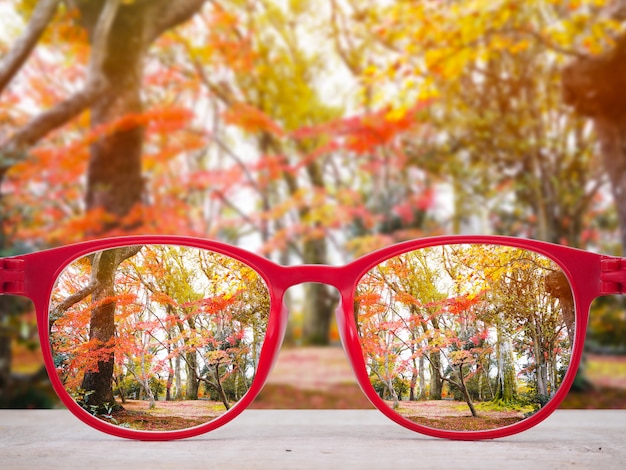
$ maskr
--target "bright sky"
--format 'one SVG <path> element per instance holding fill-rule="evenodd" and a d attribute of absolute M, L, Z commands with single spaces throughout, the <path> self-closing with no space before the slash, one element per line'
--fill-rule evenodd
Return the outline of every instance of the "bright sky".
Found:
<path fill-rule="evenodd" d="M 23 24 L 22 18 L 14 12 L 13 6 L 6 2 L 0 1 L 0 42 L 6 42 L 12 38 L 18 30 L 22 28 Z"/>

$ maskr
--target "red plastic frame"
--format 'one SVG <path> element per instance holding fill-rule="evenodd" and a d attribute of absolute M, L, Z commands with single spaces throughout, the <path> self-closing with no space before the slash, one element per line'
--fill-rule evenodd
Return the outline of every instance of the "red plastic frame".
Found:
<path fill-rule="evenodd" d="M 626 259 L 611 257 L 555 244 L 520 238 L 488 236 L 452 236 L 425 238 L 397 244 L 368 254 L 342 267 L 317 265 L 282 266 L 240 248 L 209 240 L 175 236 L 134 236 L 96 240 L 0 260 L 0 294 L 7 293 L 22 295 L 31 299 L 36 307 L 39 335 L 46 367 L 52 384 L 62 401 L 74 415 L 92 427 L 119 437 L 147 440 L 167 440 L 192 437 L 218 428 L 234 418 L 252 402 L 262 388 L 280 348 L 287 323 L 287 311 L 283 303 L 284 291 L 295 285 L 308 282 L 323 283 L 334 287 L 339 291 L 341 301 L 336 312 L 337 322 L 343 346 L 362 389 L 374 406 L 400 425 L 423 434 L 449 439 L 470 440 L 497 438 L 521 432 L 537 424 L 549 416 L 558 406 L 570 389 L 581 358 L 591 302 L 600 295 L 622 292 L 621 282 L 626 286 Z M 485 431 L 449 431 L 432 429 L 412 422 L 393 412 L 377 394 L 370 383 L 362 356 L 353 313 L 353 296 L 358 281 L 371 268 L 385 260 L 411 250 L 438 245 L 461 243 L 482 243 L 511 246 L 531 250 L 554 260 L 568 277 L 574 294 L 576 311 L 576 332 L 570 368 L 556 394 L 546 406 L 529 418 L 504 428 Z M 207 249 L 240 260 L 253 268 L 263 277 L 270 289 L 271 307 L 267 334 L 255 379 L 249 391 L 229 412 L 210 422 L 190 429 L 173 431 L 139 431 L 117 427 L 94 417 L 83 409 L 68 395 L 56 373 L 49 344 L 48 321 L 48 304 L 55 279 L 69 263 L 94 251 L 135 244 L 169 244 Z"/>

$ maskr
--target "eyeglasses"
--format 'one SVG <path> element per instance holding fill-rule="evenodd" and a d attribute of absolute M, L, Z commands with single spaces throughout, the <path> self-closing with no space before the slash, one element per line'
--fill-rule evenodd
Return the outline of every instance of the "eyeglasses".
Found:
<path fill-rule="evenodd" d="M 376 408 L 404 427 L 431 436 L 468 440 L 502 437 L 526 430 L 551 415 L 568 392 L 580 361 L 591 301 L 600 295 L 621 293 L 626 286 L 626 260 L 543 242 L 506 237 L 468 236 L 426 238 L 397 244 L 367 255 L 341 267 L 315 265 L 281 266 L 253 253 L 218 242 L 175 236 L 136 236 L 92 241 L 0 260 L 0 293 L 26 296 L 34 302 L 45 364 L 53 386 L 66 407 L 86 424 L 116 436 L 146 440 L 164 440 L 191 437 L 222 426 L 243 411 L 259 393 L 277 355 L 286 328 L 288 312 L 283 299 L 288 288 L 305 282 L 324 283 L 338 289 L 337 325 L 344 349 L 364 393 Z"/>

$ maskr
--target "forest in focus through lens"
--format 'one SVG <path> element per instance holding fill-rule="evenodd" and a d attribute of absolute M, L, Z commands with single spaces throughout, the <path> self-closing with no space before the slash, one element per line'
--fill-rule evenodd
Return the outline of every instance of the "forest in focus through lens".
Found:
<path fill-rule="evenodd" d="M 555 395 L 568 369 L 575 333 L 574 301 L 572 291 L 562 270 L 549 258 L 526 250 L 494 245 L 477 244 L 436 246 L 410 252 L 390 259 L 373 268 L 360 280 L 355 298 L 358 333 L 371 383 L 391 408 L 408 419 L 433 428 L 461 431 L 494 429 L 516 423 L 535 413 Z"/>
<path fill-rule="evenodd" d="M 165 430 L 184 429 L 208 422 L 231 408 L 249 389 L 256 373 L 268 323 L 270 304 L 268 287 L 255 271 L 234 259 L 204 250 L 173 246 L 148 245 L 107 250 L 80 258 L 64 269 L 53 290 L 50 312 L 50 346 L 59 379 L 72 398 L 87 411 L 112 424 L 146 430 Z M 176 402 L 176 407 L 155 406 L 160 395 L 165 402 Z M 90 289 L 93 278 L 98 279 L 97 288 Z"/>
<path fill-rule="evenodd" d="M 281 264 L 341 264 L 393 242 L 433 235 L 474 233 L 528 237 L 615 255 L 626 255 L 626 203 L 614 195 L 626 192 L 626 100 L 622 91 L 626 82 L 626 1 L 622 0 L 315 0 L 176 0 L 5 0 L 0 3 L 0 256 L 9 256 L 99 237 L 128 234 L 177 234 L 220 240 L 257 252 Z M 153 385 L 143 382 L 140 356 L 130 354 L 132 342 L 147 340 L 118 327 L 128 349 L 115 352 L 123 374 L 114 396 L 116 403 L 132 396 L 172 405 L 186 377 L 197 376 L 199 395 L 224 408 L 238 400 L 254 371 L 258 325 L 264 321 L 261 285 L 250 307 L 259 309 L 237 324 L 239 338 L 227 347 L 217 339 L 218 323 L 206 322 L 195 334 L 213 350 L 192 367 L 185 361 L 190 324 L 162 328 L 148 341 L 166 360 Z M 593 303 L 585 364 L 565 407 L 626 407 L 626 317 L 624 300 L 608 296 Z M 43 368 L 32 306 L 21 298 L 0 296 L 0 407 L 58 407 Z M 288 292 L 291 317 L 286 342 L 326 356 L 339 341 L 333 319 L 338 293 L 320 284 Z M 203 271 L 196 269 L 197 283 L 175 295 L 141 273 L 157 267 L 139 263 L 137 253 L 123 262 L 120 272 L 142 302 L 126 303 L 122 294 L 119 311 L 145 326 L 168 317 L 168 304 L 200 309 L 190 288 L 215 289 L 223 285 L 202 280 Z M 299 388 L 315 367 L 297 359 L 310 368 L 263 392 L 258 406 L 278 407 L 286 397 L 297 397 L 287 406 L 361 406 L 360 392 L 347 372 L 313 398 Z M 68 339 L 85 333 L 84 306 L 77 302 L 52 322 L 59 373 L 79 397 L 84 376 L 71 374 L 77 346 Z M 395 394 L 383 369 L 373 373 L 376 388 L 392 407 L 412 409 L 425 399 L 418 391 L 420 363 L 402 370 L 406 390 Z M 471 400 L 497 404 L 498 392 L 476 385 L 467 395 L 441 367 L 442 379 L 469 411 Z M 496 377 L 505 374 L 496 357 L 486 357 L 478 343 L 463 359 Z M 79 260 L 68 268 L 76 278 L 61 277 L 56 293 L 61 300 L 87 273 Z M 420 304 L 443 301 L 446 281 L 424 280 Z M 539 400 L 540 386 L 529 379 L 516 385 L 516 404 L 526 397 L 530 407 Z M 466 306 L 487 332 L 501 324 L 477 301 Z M 536 358 L 524 337 L 511 342 L 514 363 Z M 424 334 L 436 330 L 433 317 L 403 335 L 420 334 L 422 347 L 429 348 Z M 458 365 L 460 351 L 447 349 L 440 359 Z M 565 356 L 548 365 L 554 385 Z M 544 312 L 553 297 L 536 285 Z M 555 342 L 565 350 L 568 342 L 566 323 Z M 244 302 L 236 290 L 220 293 L 232 302 Z M 410 291 L 396 302 L 411 312 Z M 360 314 L 378 315 L 372 298 Z M 182 267 L 205 263 L 192 254 Z M 231 388 L 222 394 L 212 376 Z M 494 283 L 491 296 L 506 298 Z M 485 291 L 464 293 L 484 300 Z M 378 279 L 374 271 L 359 287 Z M 514 315 L 506 319 L 523 329 Z M 393 259 L 379 268 L 393 269 Z"/>

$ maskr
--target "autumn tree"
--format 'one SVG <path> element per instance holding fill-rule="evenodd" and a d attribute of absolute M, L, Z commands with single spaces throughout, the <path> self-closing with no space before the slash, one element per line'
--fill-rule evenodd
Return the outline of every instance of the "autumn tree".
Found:
<path fill-rule="evenodd" d="M 116 305 L 114 288 L 115 284 L 115 275 L 120 264 L 126 259 L 137 253 L 141 247 L 134 247 L 126 249 L 111 250 L 103 253 L 99 256 L 94 257 L 94 266 L 92 271 L 93 291 L 89 292 L 96 307 L 92 310 L 89 325 L 89 339 L 99 348 L 107 350 L 113 341 L 116 333 L 115 315 Z M 85 373 L 81 389 L 95 392 L 85 398 L 85 404 L 89 406 L 93 405 L 98 407 L 108 404 L 115 403 L 112 384 L 115 359 L 114 353 L 102 353 L 95 370 Z M 88 293 L 84 290 L 83 295 Z"/>
<path fill-rule="evenodd" d="M 113 406 L 114 402 L 112 383 L 115 360 L 115 354 L 113 345 L 116 332 L 115 314 L 117 301 L 115 291 L 115 279 L 119 265 L 127 259 L 138 253 L 141 246 L 109 250 L 96 254 L 87 262 L 91 265 L 89 280 L 87 284 L 57 304 L 49 315 L 49 329 L 72 307 L 86 298 L 90 298 L 94 306 L 89 313 L 89 325 L 88 342 L 97 354 L 93 366 L 89 367 L 83 376 L 81 388 L 89 393 L 84 398 L 84 405 L 97 408 L 105 406 Z"/>
<path fill-rule="evenodd" d="M 149 415 L 159 397 L 163 376 L 167 373 L 175 382 L 177 399 L 195 401 L 201 396 L 200 384 L 206 384 L 205 395 L 222 404 L 208 414 L 226 411 L 247 392 L 251 385 L 259 363 L 259 356 L 266 332 L 269 310 L 269 297 L 267 286 L 258 274 L 238 261 L 209 251 L 176 246 L 147 245 L 103 251 L 77 260 L 69 265 L 61 275 L 53 293 L 54 318 L 50 325 L 51 345 L 60 380 L 72 397 L 89 412 L 118 424 L 128 418 L 113 394 L 119 394 L 124 407 L 138 406 Z M 114 319 L 116 330 L 111 338 L 101 331 L 97 337 L 93 331 L 93 315 L 101 315 L 104 308 Z M 98 397 L 100 386 L 93 383 L 99 379 L 106 380 L 113 373 L 117 388 L 107 397 Z M 97 286 L 106 276 L 106 297 L 102 297 Z M 201 402 L 196 406 L 188 403 L 195 410 L 207 408 Z M 136 392 L 131 397 L 128 388 L 134 388 Z M 172 362 L 179 364 L 172 370 Z"/>
<path fill-rule="evenodd" d="M 82 89 L 33 118 L 26 124 L 12 133 L 0 146 L 0 178 L 14 165 L 27 158 L 31 147 L 51 132 L 89 109 L 92 129 L 97 129 L 142 111 L 142 80 L 145 57 L 151 44 L 166 31 L 187 20 L 203 6 L 205 0 L 192 0 L 175 2 L 161 1 L 139 1 L 123 3 L 117 0 L 86 1 L 79 0 L 65 2 L 64 7 L 77 11 L 77 23 L 87 31 L 90 54 Z M 114 126 L 94 140 L 90 147 L 85 202 L 87 211 L 99 209 L 105 214 L 104 227 L 114 227 L 142 201 L 143 183 L 141 162 L 144 134 L 142 126 L 131 123 L 124 126 Z M 43 2 L 38 5 L 22 38 L 2 62 L 2 83 L 6 84 L 17 73 L 62 2 Z M 101 377 L 89 385 L 99 390 L 92 399 L 111 401 L 112 362 L 108 361 Z M 114 303 L 93 318 L 93 330 L 105 332 L 109 336 L 114 333 L 113 315 Z"/>
<path fill-rule="evenodd" d="M 592 119 L 602 154 L 604 169 L 610 180 L 612 194 L 615 201 L 621 235 L 620 239 L 622 252 L 626 252 L 626 204 L 622 203 L 626 189 L 626 158 L 623 141 L 626 125 L 625 101 L 621 91 L 626 83 L 626 37 L 622 31 L 620 25 L 626 17 L 626 5 L 622 0 L 609 1 L 597 14 L 606 27 L 605 40 L 595 47 L 575 51 L 578 57 L 567 65 L 562 72 L 563 96 L 566 103 L 570 105 L 581 115 Z"/>
<path fill-rule="evenodd" d="M 598 193 L 605 180 L 594 164 L 592 134 L 584 121 L 571 116 L 560 100 L 560 68 L 572 44 L 584 41 L 594 47 L 603 39 L 599 32 L 605 23 L 593 20 L 594 2 L 584 2 L 566 7 L 559 2 L 538 0 L 530 2 L 441 2 L 397 3 L 360 6 L 332 2 L 337 46 L 346 62 L 362 83 L 369 105 L 391 103 L 404 110 L 418 101 L 430 100 L 431 104 L 415 116 L 425 124 L 415 140 L 404 139 L 401 147 L 408 167 L 414 165 L 422 171 L 427 182 L 444 180 L 450 188 L 453 201 L 449 211 L 450 223 L 447 229 L 455 233 L 466 231 L 524 232 L 538 238 L 577 245 L 584 244 L 593 236 L 591 216 L 597 208 Z"/>
<path fill-rule="evenodd" d="M 563 367 L 567 367 L 572 345 L 567 330 L 574 327 L 569 323 L 567 309 L 560 297 L 546 290 L 545 278 L 560 271 L 551 260 L 529 251 L 487 244 L 435 246 L 417 250 L 388 259 L 372 269 L 360 282 L 357 290 L 355 318 L 367 368 L 373 385 L 380 381 L 388 391 L 383 396 L 393 408 L 414 421 L 425 417 L 419 413 L 430 405 L 419 404 L 401 405 L 406 394 L 399 385 L 402 380 L 423 383 L 429 394 L 424 393 L 421 400 L 440 401 L 446 396 L 465 403 L 471 416 L 479 420 L 487 419 L 492 406 L 510 410 L 512 419 L 524 419 L 518 410 L 524 401 L 534 403 L 526 412 L 535 411 L 551 398 L 561 383 Z M 429 369 L 415 366 L 417 358 L 424 358 L 430 365 Z"/>

